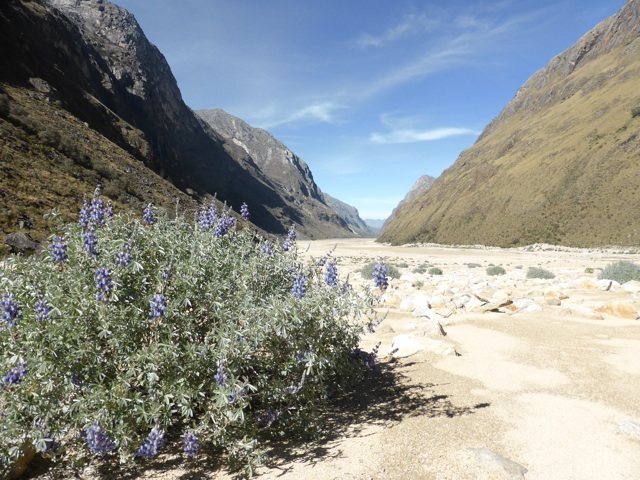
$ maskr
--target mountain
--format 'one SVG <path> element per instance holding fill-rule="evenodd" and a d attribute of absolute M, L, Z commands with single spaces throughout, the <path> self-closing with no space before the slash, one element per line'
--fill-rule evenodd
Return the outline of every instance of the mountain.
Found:
<path fill-rule="evenodd" d="M 228 142 L 237 145 L 252 159 L 263 174 L 284 194 L 285 200 L 291 203 L 292 207 L 306 213 L 305 226 L 309 233 L 319 237 L 340 237 L 370 234 L 355 208 L 322 192 L 314 180 L 308 165 L 280 141 L 263 129 L 252 127 L 242 120 L 220 109 L 195 111 L 212 129 Z"/>
<path fill-rule="evenodd" d="M 374 230 L 369 227 L 363 219 L 361 219 L 357 208 L 346 203 L 323 192 L 323 197 L 327 205 L 337 212 L 339 216 L 343 218 L 349 227 L 351 231 L 360 236 L 371 236 L 374 234 Z"/>
<path fill-rule="evenodd" d="M 85 1 L 69 0 L 4 0 L 0 5 L 0 180 L 0 227 L 5 234 L 24 231 L 38 241 L 46 236 L 49 226 L 41 216 L 55 206 L 65 220 L 73 220 L 84 193 L 90 194 L 98 183 L 104 184 L 103 194 L 122 208 L 137 207 L 151 201 L 175 210 L 175 202 L 193 210 L 198 202 L 216 195 L 237 211 L 243 202 L 249 204 L 254 224 L 269 232 L 283 235 L 293 221 L 302 237 L 335 236 L 336 214 L 318 218 L 297 205 L 268 178 L 241 147 L 224 139 L 187 107 L 164 56 L 147 40 L 132 14 L 106 0 Z M 351 234 L 345 224 L 341 231 Z"/>
<path fill-rule="evenodd" d="M 418 179 L 403 198 L 394 209 L 391 214 L 386 220 L 381 227 L 383 231 L 389 223 L 393 220 L 402 206 L 410 202 L 424 193 L 433 186 L 436 178 L 428 175 L 423 175 Z"/>
<path fill-rule="evenodd" d="M 501 246 L 522 245 L 542 242 L 575 246 L 636 245 L 640 243 L 640 161 L 640 6 L 640 0 L 630 0 L 617 14 L 603 21 L 566 51 L 555 57 L 520 88 L 513 99 L 485 129 L 474 145 L 462 153 L 453 165 L 442 174 L 428 191 L 400 208 L 378 240 L 397 244 L 412 242 L 434 242 L 446 244 L 480 244 Z"/>

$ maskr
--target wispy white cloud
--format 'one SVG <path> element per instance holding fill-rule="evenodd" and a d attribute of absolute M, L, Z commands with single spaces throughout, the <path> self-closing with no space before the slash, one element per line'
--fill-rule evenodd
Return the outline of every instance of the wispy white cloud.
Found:
<path fill-rule="evenodd" d="M 429 31 L 438 25 L 438 21 L 434 19 L 430 18 L 423 14 L 406 14 L 400 22 L 389 27 L 383 34 L 377 35 L 368 34 L 368 33 L 361 34 L 357 41 L 358 46 L 365 48 L 370 47 L 381 47 L 400 39 L 419 33 Z"/>
<path fill-rule="evenodd" d="M 375 143 L 386 144 L 411 143 L 440 140 L 448 137 L 464 135 L 472 135 L 477 136 L 481 132 L 466 128 L 438 128 L 429 130 L 401 129 L 389 132 L 384 134 L 378 133 L 374 133 L 370 135 L 370 140 Z"/>
<path fill-rule="evenodd" d="M 256 126 L 267 129 L 290 124 L 309 123 L 315 123 L 338 124 L 342 121 L 338 113 L 344 106 L 332 100 L 326 100 L 324 101 L 316 101 L 304 106 L 289 109 L 285 106 L 279 106 L 271 105 L 252 115 L 253 121 Z"/>
<path fill-rule="evenodd" d="M 453 136 L 470 135 L 478 136 L 481 133 L 473 129 L 467 128 L 446 127 L 442 128 L 422 129 L 415 126 L 422 119 L 415 117 L 409 117 L 395 116 L 388 114 L 383 114 L 380 118 L 381 123 L 388 127 L 389 131 L 386 133 L 373 133 L 369 136 L 369 140 L 374 143 L 383 144 L 394 144 L 422 142 L 439 140 Z"/>

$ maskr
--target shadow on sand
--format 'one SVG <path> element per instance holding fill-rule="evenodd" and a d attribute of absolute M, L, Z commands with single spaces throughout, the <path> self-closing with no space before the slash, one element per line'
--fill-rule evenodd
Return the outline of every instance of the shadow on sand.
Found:
<path fill-rule="evenodd" d="M 266 467 L 279 471 L 279 475 L 285 475 L 288 471 L 287 465 L 295 462 L 311 466 L 323 460 L 340 457 L 339 449 L 332 448 L 342 439 L 361 436 L 367 427 L 374 425 L 389 427 L 401 422 L 404 418 L 417 416 L 436 417 L 453 417 L 472 414 L 477 410 L 491 406 L 487 402 L 465 407 L 453 405 L 448 396 L 434 393 L 439 385 L 410 383 L 394 364 L 380 363 L 349 393 L 331 402 L 323 415 L 323 435 L 312 441 L 295 438 L 268 440 L 263 444 L 270 450 Z M 200 480 L 216 478 L 225 472 L 219 451 L 207 450 L 195 460 L 185 458 L 176 442 L 172 442 L 163 449 L 163 455 L 155 460 L 147 462 L 140 460 L 124 465 L 118 465 L 114 460 L 96 463 L 89 478 L 85 469 L 82 473 L 45 461 L 39 462 L 24 479 L 53 480 L 73 478 L 83 478 L 132 480 L 140 478 L 172 480 Z"/>

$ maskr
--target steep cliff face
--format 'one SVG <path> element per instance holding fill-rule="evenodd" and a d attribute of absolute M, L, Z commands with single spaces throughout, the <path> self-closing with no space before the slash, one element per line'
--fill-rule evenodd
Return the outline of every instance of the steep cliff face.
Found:
<path fill-rule="evenodd" d="M 396 217 L 387 226 L 379 240 L 397 243 L 424 241 L 452 244 L 520 245 L 541 242 L 581 246 L 594 246 L 606 244 L 635 245 L 640 243 L 640 197 L 636 192 L 640 177 L 640 15 L 640 0 L 631 0 L 614 16 L 604 21 L 581 38 L 574 46 L 552 59 L 547 66 L 532 76 L 495 120 L 490 123 L 474 145 L 462 153 L 456 162 L 442 174 L 427 192 L 400 208 Z"/>
<path fill-rule="evenodd" d="M 315 182 L 312 173 L 307 164 L 281 142 L 263 129 L 252 127 L 242 120 L 219 109 L 210 109 L 196 112 L 210 127 L 229 143 L 233 144 L 242 149 L 283 196 L 285 200 L 294 208 L 305 212 L 307 218 L 301 224 L 312 236 L 341 237 L 362 234 L 367 230 L 360 227 L 365 224 L 359 218 L 355 209 L 338 200 L 324 194 Z M 354 225 L 362 223 L 355 229 Z"/>
<path fill-rule="evenodd" d="M 324 199 L 328 206 L 338 213 L 338 215 L 344 219 L 348 226 L 355 234 L 363 236 L 372 236 L 376 233 L 360 216 L 359 211 L 355 207 L 348 204 L 325 193 L 323 193 Z"/>
<path fill-rule="evenodd" d="M 251 206 L 253 223 L 272 233 L 285 233 L 292 221 L 300 226 L 299 233 L 303 236 L 324 236 L 323 226 L 331 230 L 335 222 L 330 219 L 309 219 L 309 214 L 286 198 L 239 145 L 228 142 L 197 117 L 184 103 L 174 77 L 163 55 L 148 41 L 130 13 L 105 0 L 7 0 L 0 3 L 0 83 L 4 90 L 19 89 L 22 92 L 36 93 L 49 102 L 55 102 L 57 109 L 69 113 L 102 137 L 105 141 L 141 161 L 148 168 L 195 199 L 215 194 L 237 210 L 244 201 Z M 26 98 L 16 90 L 9 100 L 15 111 L 22 109 L 22 118 L 31 114 L 17 103 L 19 98 Z M 46 126 L 38 127 L 32 133 L 37 136 Z M 66 136 L 66 132 L 53 132 L 52 135 Z M 319 223 L 307 230 L 306 223 Z"/>

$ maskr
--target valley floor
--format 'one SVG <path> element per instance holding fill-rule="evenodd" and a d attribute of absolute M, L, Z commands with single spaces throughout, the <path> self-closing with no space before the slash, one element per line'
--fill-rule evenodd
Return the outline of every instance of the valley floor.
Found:
<path fill-rule="evenodd" d="M 401 272 L 401 277 L 391 281 L 379 311 L 388 315 L 375 332 L 363 338 L 363 348 L 369 351 L 379 342 L 380 371 L 351 396 L 342 400 L 330 418 L 324 441 L 301 445 L 275 454 L 268 465 L 259 469 L 257 478 L 265 480 L 396 479 L 452 480 L 457 479 L 595 480 L 640 478 L 640 348 L 640 282 L 631 282 L 621 285 L 597 279 L 598 269 L 618 260 L 640 260 L 633 251 L 564 249 L 546 246 L 519 249 L 453 248 L 434 246 L 389 247 L 369 239 L 299 242 L 299 252 L 305 257 L 319 258 L 330 251 L 338 260 L 339 276 L 362 288 L 372 284 L 371 279 L 362 279 L 358 271 L 365 263 L 382 258 Z M 182 479 L 201 478 L 231 478 L 220 472 L 204 468 L 189 474 L 169 461 L 130 478 Z M 544 268 L 556 274 L 554 279 L 526 279 L 528 267 Z M 490 266 L 503 266 L 505 275 L 489 276 L 485 270 Z M 443 275 L 429 275 L 428 270 L 434 266 L 442 270 Z"/>

